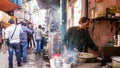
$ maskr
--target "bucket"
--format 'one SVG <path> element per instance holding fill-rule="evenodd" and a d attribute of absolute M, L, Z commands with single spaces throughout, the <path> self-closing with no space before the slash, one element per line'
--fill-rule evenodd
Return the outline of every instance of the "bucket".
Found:
<path fill-rule="evenodd" d="M 112 57 L 112 68 L 120 68 L 120 56 L 114 56 L 116 57 Z"/>
<path fill-rule="evenodd" d="M 71 68 L 71 63 L 68 64 L 64 63 L 63 68 Z"/>
<path fill-rule="evenodd" d="M 63 63 L 61 59 L 56 58 L 55 60 L 54 58 L 54 63 L 56 67 L 62 67 L 63 65 Z"/>

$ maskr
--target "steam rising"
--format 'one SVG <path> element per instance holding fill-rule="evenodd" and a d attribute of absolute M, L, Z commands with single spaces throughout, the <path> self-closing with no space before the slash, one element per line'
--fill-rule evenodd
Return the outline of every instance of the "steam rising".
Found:
<path fill-rule="evenodd" d="M 61 59 L 62 58 L 66 64 L 74 63 L 72 64 L 76 63 L 76 60 L 77 52 L 71 50 L 67 50 L 67 53 L 66 51 L 63 55 L 62 53 Z"/>
<path fill-rule="evenodd" d="M 56 32 L 59 28 L 60 23 L 59 25 L 60 21 L 60 15 L 58 11 L 60 7 L 60 0 L 37 0 L 39 8 L 42 9 L 47 9 L 45 10 L 51 9 L 52 17 L 51 27 L 52 26 L 51 28 L 55 28 L 54 29 Z"/>

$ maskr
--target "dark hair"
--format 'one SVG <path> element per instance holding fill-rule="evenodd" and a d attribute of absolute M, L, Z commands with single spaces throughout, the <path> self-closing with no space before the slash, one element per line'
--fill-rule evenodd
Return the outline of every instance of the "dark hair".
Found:
<path fill-rule="evenodd" d="M 42 26 L 40 25 L 38 25 L 38 28 L 42 28 Z"/>
<path fill-rule="evenodd" d="M 14 22 L 14 20 L 10 19 L 8 22 L 11 24 L 15 23 Z"/>
<path fill-rule="evenodd" d="M 20 21 L 20 25 L 21 23 L 23 26 L 27 26 L 25 25 L 27 24 L 22 21 Z"/>
<path fill-rule="evenodd" d="M 87 17 L 82 17 L 79 21 L 79 25 L 81 22 L 84 23 L 88 20 L 90 23 L 90 19 Z"/>

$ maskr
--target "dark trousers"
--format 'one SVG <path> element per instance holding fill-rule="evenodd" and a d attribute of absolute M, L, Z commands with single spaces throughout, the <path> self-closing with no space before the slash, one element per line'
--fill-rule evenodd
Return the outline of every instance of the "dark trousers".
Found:
<path fill-rule="evenodd" d="M 47 44 L 46 41 L 45 37 L 42 37 L 41 44 L 41 49 L 43 49 L 43 47 Z"/>
<path fill-rule="evenodd" d="M 9 68 L 12 68 L 13 66 L 13 51 L 15 51 L 16 58 L 17 60 L 17 64 L 18 66 L 21 65 L 20 50 L 20 44 L 18 43 L 10 43 L 8 47 L 9 57 L 8 56 L 9 64 Z"/>
<path fill-rule="evenodd" d="M 32 37 L 28 37 L 27 41 L 28 39 L 28 49 L 32 47 L 32 42 L 35 48 L 35 42 L 33 36 Z"/>

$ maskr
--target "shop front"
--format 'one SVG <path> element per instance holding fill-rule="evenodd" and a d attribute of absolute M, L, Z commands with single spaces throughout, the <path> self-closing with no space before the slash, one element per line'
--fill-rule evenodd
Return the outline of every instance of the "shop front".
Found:
<path fill-rule="evenodd" d="M 76 17 L 74 16 L 75 11 L 76 7 L 79 7 L 79 10 L 77 11 L 79 14 L 80 15 L 75 15 L 78 16 L 79 16 L 78 20 L 81 18 L 79 17 L 87 16 L 86 14 L 87 14 L 86 12 L 88 12 L 88 16 L 88 17 L 92 20 L 91 21 L 89 28 L 89 32 L 91 37 L 97 46 L 101 47 L 101 51 L 97 52 L 95 52 L 90 49 L 88 51 L 93 54 L 97 56 L 98 61 L 97 61 L 93 63 L 79 63 L 79 65 L 73 68 L 99 68 L 101 66 L 105 66 L 107 67 L 112 66 L 112 62 L 111 57 L 114 56 L 120 56 L 120 51 L 119 53 L 120 46 L 119 42 L 120 24 L 120 17 L 119 13 L 120 7 L 119 9 L 120 5 L 120 4 L 119 0 L 93 0 L 95 1 L 91 0 L 86 0 L 88 4 L 88 11 L 85 10 L 84 7 L 85 9 L 85 0 L 65 0 L 67 1 L 65 5 L 66 5 L 66 9 L 64 10 L 63 11 L 67 10 L 66 11 L 66 13 L 64 16 L 65 18 L 65 15 L 66 15 L 66 19 L 65 23 L 64 22 L 64 20 L 62 20 L 62 24 L 64 24 L 66 25 L 65 29 L 66 31 L 69 27 L 74 26 L 75 26 Z M 75 4 L 77 1 L 81 1 L 78 3 L 79 4 L 75 6 Z M 80 6 L 82 6 L 81 8 L 80 10 Z"/>
<path fill-rule="evenodd" d="M 12 1 L 10 0 L 0 0 L 0 47 L 2 43 L 2 28 L 5 28 L 9 26 L 11 24 L 8 23 L 9 19 L 11 19 L 12 18 L 15 22 L 16 20 L 16 19 L 13 15 L 15 14 L 10 12 L 12 12 L 12 11 L 18 8 L 20 8 L 18 7 L 22 5 L 20 5 L 21 1 L 21 0 Z M 11 15 L 12 15 L 12 16 L 11 17 Z"/>

